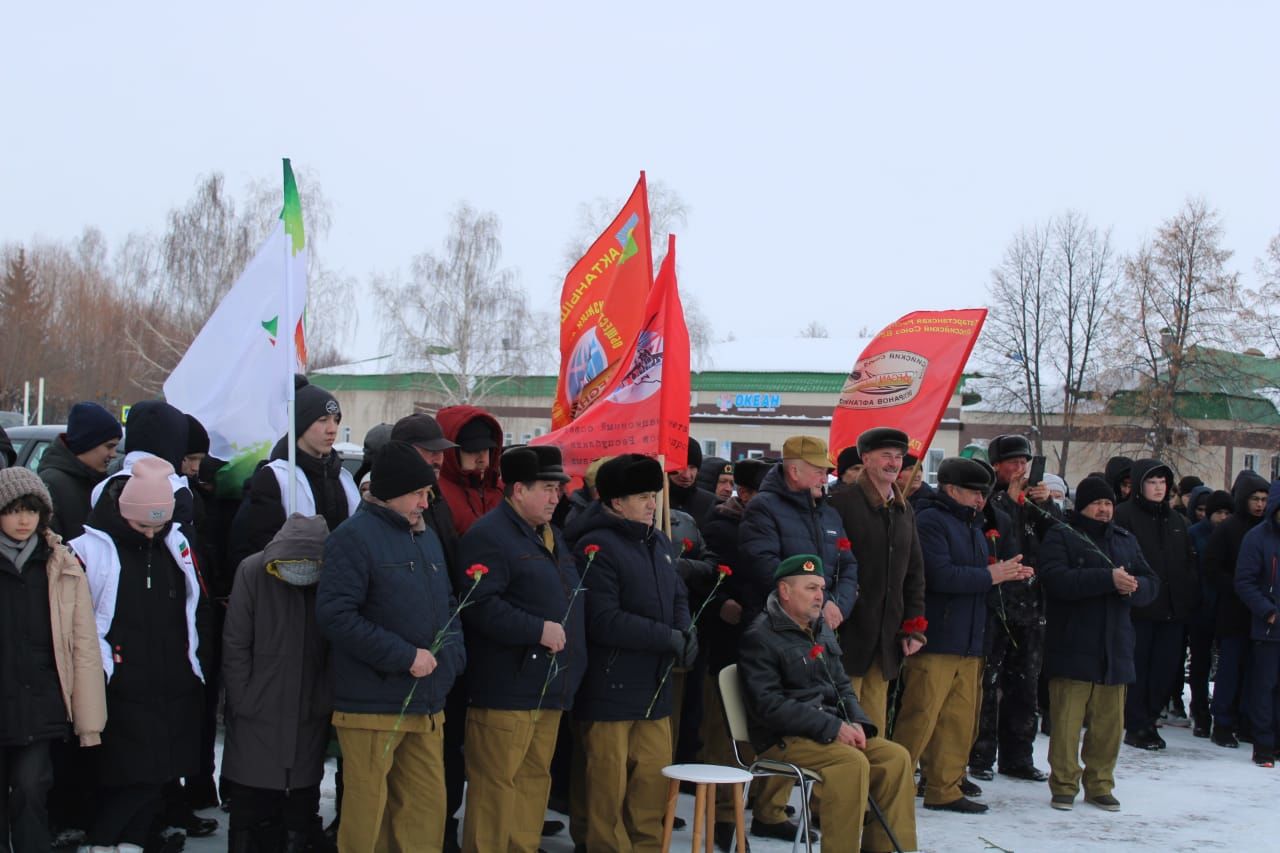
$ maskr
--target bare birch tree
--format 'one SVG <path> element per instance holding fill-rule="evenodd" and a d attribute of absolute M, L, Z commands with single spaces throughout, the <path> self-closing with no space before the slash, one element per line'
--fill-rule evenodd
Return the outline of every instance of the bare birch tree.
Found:
<path fill-rule="evenodd" d="M 508 377 L 523 376 L 547 368 L 547 355 L 553 351 L 549 320 L 536 318 L 530 310 L 525 292 L 519 287 L 515 271 L 501 266 L 501 239 L 499 218 L 462 204 L 455 210 L 442 253 L 423 252 L 413 258 L 408 279 L 401 282 L 398 277 L 376 277 L 374 287 L 383 316 L 393 334 L 397 354 L 433 377 L 432 387 L 424 389 L 447 405 L 479 402 L 499 391 Z"/>

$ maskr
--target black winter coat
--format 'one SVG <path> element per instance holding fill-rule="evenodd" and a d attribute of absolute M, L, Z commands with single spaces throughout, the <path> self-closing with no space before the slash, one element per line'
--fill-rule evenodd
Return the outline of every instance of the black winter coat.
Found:
<path fill-rule="evenodd" d="M 1135 535 L 1146 561 L 1161 582 L 1155 599 L 1149 605 L 1133 608 L 1134 618 L 1156 621 L 1186 622 L 1194 613 L 1200 602 L 1200 583 L 1195 555 L 1184 517 L 1170 509 L 1166 501 L 1155 505 L 1141 495 L 1141 485 L 1147 474 L 1159 464 L 1152 460 L 1140 460 L 1134 464 L 1132 475 L 1134 490 L 1130 500 L 1117 506 L 1114 522 Z"/>
<path fill-rule="evenodd" d="M 606 510 L 592 515 L 592 522 L 573 548 L 581 571 L 585 572 L 588 655 L 587 669 L 574 709 L 576 719 L 588 721 L 645 720 L 646 712 L 673 657 L 671 637 L 672 629 L 683 631 L 690 626 L 687 592 L 676 571 L 671 542 L 658 528 L 627 520 Z M 671 677 L 667 678 L 648 718 L 657 720 L 672 714 Z M 588 570 L 585 548 L 599 546 Z"/>
<path fill-rule="evenodd" d="M 788 489 L 782 465 L 777 465 L 767 473 L 759 491 L 747 506 L 739 531 L 739 548 L 745 571 L 742 586 L 744 619 L 751 620 L 762 611 L 766 600 L 774 587 L 773 573 L 781 559 L 800 554 L 817 554 L 823 561 L 829 600 L 833 600 L 847 619 L 857 598 L 858 568 L 851 550 L 840 550 L 838 542 L 847 537 L 838 513 L 824 500 L 815 500 L 807 490 Z"/>
<path fill-rule="evenodd" d="M 733 573 L 722 582 L 702 619 L 705 629 L 704 634 L 709 644 L 708 654 L 711 673 L 716 673 L 725 666 L 737 662 L 739 641 L 746 624 L 745 619 L 733 624 L 721 620 L 720 613 L 723 604 L 729 601 L 743 602 L 741 585 L 745 570 L 738 545 L 739 531 L 745 508 L 738 497 L 734 496 L 715 507 L 705 524 L 704 535 L 707 546 L 721 563 L 729 566 Z"/>
<path fill-rule="evenodd" d="M 66 542 L 83 534 L 84 524 L 91 508 L 90 500 L 93 487 L 106 477 L 105 472 L 97 472 L 78 459 L 64 443 L 64 435 L 59 435 L 49 446 L 41 458 L 38 473 L 48 489 L 53 501 L 53 515 L 49 525 L 52 530 L 62 536 Z"/>
<path fill-rule="evenodd" d="M 438 631 L 445 627 L 456 606 L 438 538 L 429 529 L 413 530 L 403 516 L 387 507 L 366 502 L 359 511 L 330 534 L 324 545 L 324 567 L 317 594 L 316 613 L 318 624 L 331 645 L 336 711 L 367 714 L 398 714 L 416 679 L 409 673 L 418 649 L 430 649 Z M 435 714 L 443 708 L 446 695 L 466 662 L 461 626 L 456 619 L 450 624 L 442 647 L 435 653 L 437 667 L 414 691 L 407 714 Z"/>
<path fill-rule="evenodd" d="M 114 488 L 105 492 L 89 517 L 87 524 L 108 534 L 116 544 L 121 570 L 113 621 L 105 637 L 115 653 L 114 671 L 106 686 L 108 720 L 97 755 L 100 784 L 111 786 L 164 783 L 198 773 L 200 736 L 205 688 L 189 662 L 185 578 L 164 543 L 167 527 L 150 540 L 133 530 L 119 515 Z M 198 613 L 208 614 L 203 596 Z M 202 667 L 209 655 L 200 654 Z M 197 631 L 202 639 L 208 632 Z"/>
<path fill-rule="evenodd" d="M 924 561 L 927 629 L 927 646 L 922 652 L 971 656 L 983 656 L 986 616 L 986 596 L 992 584 L 988 563 L 989 551 L 982 532 L 981 513 L 959 504 L 946 494 L 940 491 L 922 501 L 917 517 L 917 529 Z"/>
<path fill-rule="evenodd" d="M 680 510 L 689 514 L 700 527 L 716 504 L 716 499 L 714 493 L 701 489 L 696 485 L 686 488 L 669 483 L 669 492 L 672 508 Z"/>
<path fill-rule="evenodd" d="M 803 737 L 826 745 L 836 739 L 842 722 L 859 723 L 869 739 L 879 732 L 859 705 L 848 677 L 840 663 L 843 652 L 833 632 L 820 617 L 810 629 L 800 626 L 781 608 L 775 591 L 768 598 L 765 611 L 754 620 L 743 635 L 739 671 L 748 715 L 749 733 L 753 747 L 759 752 L 781 743 L 784 737 Z M 814 653 L 816 646 L 822 646 L 820 655 Z"/>
<path fill-rule="evenodd" d="M 1250 514 L 1248 499 L 1252 493 L 1270 489 L 1267 481 L 1252 472 L 1242 472 L 1233 489 L 1234 509 L 1232 515 L 1213 528 L 1201 561 L 1204 571 L 1217 594 L 1214 624 L 1216 637 L 1247 637 L 1250 631 L 1251 614 L 1236 592 L 1235 585 L 1236 566 L 1241 545 L 1247 533 L 1264 519 Z"/>
<path fill-rule="evenodd" d="M 1040 543 L 1048 532 L 1061 522 L 1061 512 L 1051 500 L 1039 505 L 1018 505 L 1007 493 L 1008 484 L 998 484 L 988 503 L 989 507 L 1007 517 L 1008 527 L 1002 526 L 996 555 L 1003 560 L 1018 554 L 1022 555 L 1022 564 L 1037 569 Z M 1039 583 L 1033 577 L 1021 582 L 1009 582 L 994 586 L 988 595 L 988 608 L 1002 607 L 1007 622 L 1022 625 L 1036 625 L 1043 619 L 1044 609 L 1042 592 Z"/>
<path fill-rule="evenodd" d="M 1048 676 L 1108 685 L 1131 684 L 1136 678 L 1134 655 L 1136 637 L 1131 618 L 1131 608 L 1149 604 L 1158 593 L 1159 581 L 1147 564 L 1135 538 L 1124 528 L 1078 516 L 1069 528 L 1062 526 L 1049 532 L 1041 545 L 1038 575 L 1047 595 L 1046 628 L 1043 672 Z M 1138 590 L 1126 597 L 1116 590 L 1112 575 L 1113 567 L 1123 567 L 1138 580 Z"/>
<path fill-rule="evenodd" d="M 250 556 L 239 567 L 227 609 L 223 633 L 222 674 L 227 696 L 226 711 L 227 730 L 221 767 L 224 777 L 251 787 L 280 790 L 318 785 L 323 778 L 330 719 L 333 708 L 333 688 L 328 649 L 315 619 L 316 586 L 294 586 L 266 571 L 268 561 L 317 552 L 328 529 L 314 530 L 317 520 L 294 518 L 282 528 L 264 552 Z"/>
<path fill-rule="evenodd" d="M 262 551 L 284 524 L 286 517 L 284 502 L 275 472 L 264 465 L 257 469 L 250 481 L 247 497 L 234 518 L 229 556 L 234 566 L 250 555 Z M 321 460 L 300 452 L 296 453 L 296 463 L 305 476 L 316 502 L 316 514 L 324 517 L 332 532 L 349 516 L 349 504 L 339 476 L 342 468 L 340 455 L 334 451 Z M 287 436 L 276 443 L 268 461 L 288 459 Z"/>
<path fill-rule="evenodd" d="M 914 511 L 894 485 L 892 501 L 886 503 L 867 476 L 859 475 L 858 479 L 831 501 L 849 535 L 858 566 L 858 596 L 851 615 L 840 627 L 838 632 L 845 650 L 844 665 L 850 675 L 864 676 L 874 660 L 886 679 L 895 679 L 903 658 L 901 639 L 906 636 L 902 630 L 904 620 L 924 615 L 925 605 L 924 561 L 917 532 Z"/>
<path fill-rule="evenodd" d="M 47 561 L 53 552 L 38 532 L 34 549 L 20 571 L 5 556 L 0 556 L 0 746 L 19 746 L 42 740 L 60 739 L 71 733 L 55 659 Z"/>
<path fill-rule="evenodd" d="M 554 527 L 554 551 L 548 551 L 538 533 L 505 501 L 475 522 L 460 540 L 459 561 L 463 569 L 479 562 L 490 570 L 475 588 L 468 607 L 463 611 L 469 666 L 467 682 L 471 706 L 511 710 L 531 710 L 540 706 L 547 709 L 570 710 L 586 667 L 587 651 L 584 618 L 584 592 L 572 598 L 580 576 L 572 553 Z M 565 623 L 566 647 L 554 657 L 539 643 L 546 622 Z M 556 675 L 548 681 L 553 665 Z"/>

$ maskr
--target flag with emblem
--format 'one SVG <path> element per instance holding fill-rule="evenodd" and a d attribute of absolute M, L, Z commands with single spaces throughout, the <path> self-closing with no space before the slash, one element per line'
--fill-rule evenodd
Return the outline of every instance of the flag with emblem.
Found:
<path fill-rule="evenodd" d="M 218 475 L 219 492 L 239 494 L 241 485 L 288 427 L 287 402 L 295 373 L 306 368 L 302 318 L 307 295 L 307 251 L 300 198 L 289 160 L 284 159 L 283 208 L 277 224 L 221 301 L 164 383 L 166 401 L 199 420 L 209 432 L 211 456 L 230 462 Z"/>

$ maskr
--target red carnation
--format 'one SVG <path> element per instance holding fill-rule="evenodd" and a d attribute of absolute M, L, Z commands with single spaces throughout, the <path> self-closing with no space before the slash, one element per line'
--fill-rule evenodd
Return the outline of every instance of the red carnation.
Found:
<path fill-rule="evenodd" d="M 837 549 L 841 551 L 851 551 L 851 542 L 848 538 L 842 537 L 837 539 L 836 544 Z"/>
<path fill-rule="evenodd" d="M 726 565 L 722 564 L 718 566 L 718 571 L 722 577 L 727 577 L 733 575 L 732 569 Z"/>
<path fill-rule="evenodd" d="M 814 644 L 809 651 L 809 655 L 810 659 L 820 659 L 824 650 L 823 644 Z"/>
<path fill-rule="evenodd" d="M 988 565 L 993 565 L 998 562 L 997 558 L 993 555 L 988 557 Z"/>
<path fill-rule="evenodd" d="M 994 542 L 996 540 L 1000 538 L 1000 532 L 996 529 L 993 528 L 986 531 L 985 534 L 986 538 Z"/>
<path fill-rule="evenodd" d="M 923 634 L 926 630 L 928 626 L 928 620 L 923 616 L 918 616 L 904 621 L 902 627 L 903 632 L 907 634 Z"/>
<path fill-rule="evenodd" d="M 1022 491 L 1019 495 L 1017 499 L 1017 505 L 1024 505 L 1026 501 L 1026 493 Z"/>
<path fill-rule="evenodd" d="M 485 565 L 478 563 L 471 565 L 464 573 L 474 581 L 478 581 L 480 577 L 488 573 L 489 569 Z"/>
<path fill-rule="evenodd" d="M 599 552 L 601 546 L 594 544 L 588 544 L 584 549 L 584 553 L 589 556 Z"/>
<path fill-rule="evenodd" d="M 694 542 L 687 538 L 682 539 L 682 551 L 687 553 L 693 550 L 694 546 Z"/>

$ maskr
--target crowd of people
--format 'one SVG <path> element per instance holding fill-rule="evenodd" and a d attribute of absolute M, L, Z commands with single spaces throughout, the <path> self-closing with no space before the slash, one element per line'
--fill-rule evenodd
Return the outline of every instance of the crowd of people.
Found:
<path fill-rule="evenodd" d="M 1018 434 L 991 439 L 986 458 L 945 458 L 928 485 L 902 431 L 878 426 L 832 456 L 821 438 L 793 435 L 776 460 L 707 458 L 692 440 L 685 469 L 666 473 L 656 459 L 630 453 L 596 460 L 574 491 L 555 446 L 504 446 L 501 424 L 482 408 L 457 405 L 371 429 L 360 470 L 349 472 L 333 448 L 343 412 L 330 392 L 298 380 L 293 470 L 286 435 L 233 498 L 213 488 L 220 469 L 202 424 L 159 400 L 133 405 L 125 427 L 95 403 L 79 403 L 35 472 L 19 467 L 0 436 L 0 690 L 0 795 L 5 844 L 15 851 L 173 851 L 219 824 L 195 812 L 220 805 L 228 812 L 230 853 L 538 850 L 542 837 L 566 831 L 546 810 L 564 813 L 577 850 L 659 851 L 669 791 L 661 769 L 672 762 L 735 763 L 716 676 L 736 664 L 750 729 L 742 754 L 799 765 L 822 775 L 806 812 L 826 851 L 917 849 L 915 806 L 973 815 L 986 811 L 979 782 L 999 774 L 1048 787 L 1048 806 L 1119 811 L 1114 772 L 1122 748 L 1165 749 L 1161 725 L 1185 725 L 1224 748 L 1250 742 L 1254 764 L 1273 767 L 1278 725 L 1280 485 L 1242 471 L 1230 492 L 1211 489 L 1160 460 L 1115 458 L 1071 489 L 1053 474 L 1029 483 L 1030 443 Z M 750 786 L 751 835 L 790 841 L 803 831 L 791 806 L 792 778 L 762 777 Z M 735 805 L 723 789 L 715 804 L 714 843 L 732 849 Z M 320 783 L 337 756 L 338 813 L 329 828 L 320 821 Z M 1032 760 L 1040 731 L 1050 735 L 1047 771 Z M 883 819 L 863 820 L 872 796 Z"/>

